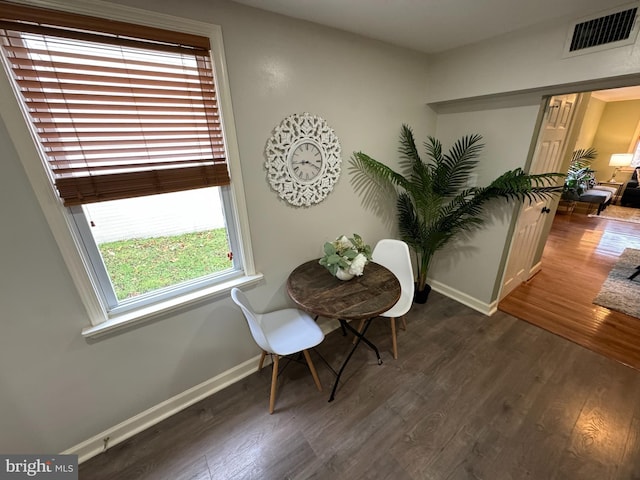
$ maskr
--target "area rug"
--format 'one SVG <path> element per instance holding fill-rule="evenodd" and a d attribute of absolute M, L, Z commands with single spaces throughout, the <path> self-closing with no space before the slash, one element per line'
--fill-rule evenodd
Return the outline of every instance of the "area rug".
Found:
<path fill-rule="evenodd" d="M 614 310 L 636 317 L 640 317 L 640 275 L 633 280 L 627 278 L 636 271 L 636 267 L 640 265 L 640 250 L 628 248 L 626 248 L 620 256 L 607 277 L 593 303 Z"/>
<path fill-rule="evenodd" d="M 609 205 L 600 215 L 593 214 L 589 214 L 590 217 L 611 219 L 628 222 L 635 223 L 640 223 L 640 209 L 613 205 Z"/>

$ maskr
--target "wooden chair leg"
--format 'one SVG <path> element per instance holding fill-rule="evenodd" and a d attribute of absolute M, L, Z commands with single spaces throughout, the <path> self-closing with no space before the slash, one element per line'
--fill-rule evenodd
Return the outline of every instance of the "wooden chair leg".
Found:
<path fill-rule="evenodd" d="M 278 372 L 279 362 L 279 355 L 275 354 L 273 356 L 273 362 L 272 369 L 273 367 L 272 376 L 271 389 L 270 394 L 269 413 L 271 414 L 274 412 L 275 402 L 277 383 Z"/>
<path fill-rule="evenodd" d="M 407 327 L 406 322 L 406 317 L 404 316 L 401 317 L 402 322 L 402 326 L 401 328 L 406 331 Z"/>
<path fill-rule="evenodd" d="M 263 367 L 267 352 L 263 350 L 261 356 L 259 363 L 258 371 L 261 371 Z"/>
<path fill-rule="evenodd" d="M 397 346 L 396 329 L 396 319 L 393 317 L 390 318 L 392 336 L 393 354 L 394 359 L 398 358 Z"/>
<path fill-rule="evenodd" d="M 308 351 L 307 350 L 303 350 L 304 355 L 313 378 L 318 390 L 322 392 L 322 387 L 314 365 L 312 361 Z"/>

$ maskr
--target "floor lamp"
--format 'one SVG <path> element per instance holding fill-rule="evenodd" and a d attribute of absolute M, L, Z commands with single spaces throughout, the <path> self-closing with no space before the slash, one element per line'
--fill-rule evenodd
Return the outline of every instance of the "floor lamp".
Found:
<path fill-rule="evenodd" d="M 631 163 L 633 158 L 633 154 L 629 153 L 625 153 L 623 154 L 612 154 L 610 158 L 609 165 L 611 167 L 615 167 L 613 174 L 609 182 L 615 182 L 615 178 L 618 171 L 621 167 L 628 167 Z"/>

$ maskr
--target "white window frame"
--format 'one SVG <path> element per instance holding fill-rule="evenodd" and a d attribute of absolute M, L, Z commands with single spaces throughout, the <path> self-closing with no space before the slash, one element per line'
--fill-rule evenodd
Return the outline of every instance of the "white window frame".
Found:
<path fill-rule="evenodd" d="M 234 121 L 221 30 L 219 26 L 143 10 L 96 1 L 79 0 L 19 0 L 15 2 L 76 13 L 206 36 L 211 39 L 211 50 L 224 133 L 227 148 L 231 185 L 223 188 L 223 204 L 233 206 L 230 210 L 233 218 L 227 218 L 230 235 L 237 235 L 237 244 L 242 264 L 242 273 L 234 277 L 179 296 L 116 314 L 110 313 L 99 291 L 100 287 L 90 272 L 91 267 L 70 210 L 63 205 L 51 183 L 47 169 L 28 124 L 27 116 L 19 104 L 4 64 L 2 69 L 5 74 L 0 76 L 0 112 L 24 168 L 87 312 L 90 325 L 82 330 L 84 337 L 99 336 L 201 301 L 225 295 L 234 287 L 256 283 L 262 279 L 262 274 L 255 272 L 248 218 Z M 23 122 L 15 121 L 23 117 Z"/>
<path fill-rule="evenodd" d="M 633 157 L 632 161 L 630 165 L 630 169 L 634 169 L 640 165 L 640 139 L 637 132 L 640 132 L 640 122 L 638 128 L 631 143 L 632 145 L 629 150 L 631 154 L 633 152 Z"/>

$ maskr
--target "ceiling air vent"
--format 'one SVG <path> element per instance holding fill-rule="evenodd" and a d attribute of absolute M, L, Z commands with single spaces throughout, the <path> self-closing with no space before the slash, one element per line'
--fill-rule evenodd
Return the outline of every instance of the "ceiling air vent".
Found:
<path fill-rule="evenodd" d="M 638 10 L 638 4 L 625 9 L 614 11 L 603 16 L 593 17 L 581 20 L 573 25 L 567 43 L 567 55 L 583 53 L 626 45 L 634 43 L 638 32 L 638 26 L 636 21 Z"/>

